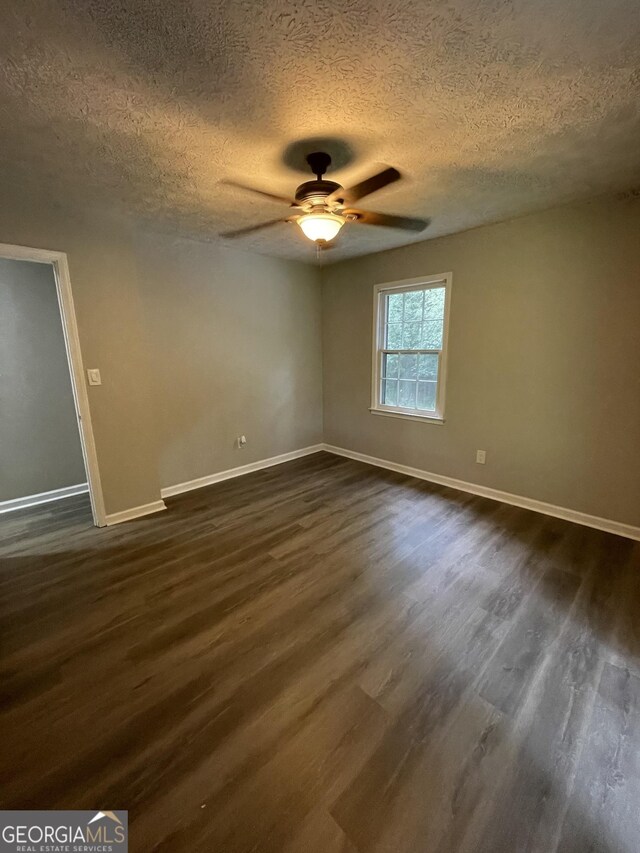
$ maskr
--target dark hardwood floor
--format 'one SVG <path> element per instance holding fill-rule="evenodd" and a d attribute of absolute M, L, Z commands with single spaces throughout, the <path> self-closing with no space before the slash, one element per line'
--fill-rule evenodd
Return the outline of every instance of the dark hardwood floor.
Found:
<path fill-rule="evenodd" d="M 2 668 L 0 775 L 3 808 L 128 808 L 132 851 L 237 851 L 439 853 L 588 853 L 636 853 L 640 848 L 640 544 L 326 454 L 317 455 L 174 498 L 167 512 L 104 530 L 93 529 L 87 499 L 77 498 L 1 518 Z"/>

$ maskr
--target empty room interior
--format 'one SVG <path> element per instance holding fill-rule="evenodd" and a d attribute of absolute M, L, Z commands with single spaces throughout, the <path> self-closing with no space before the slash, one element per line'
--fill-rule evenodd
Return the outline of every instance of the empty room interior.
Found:
<path fill-rule="evenodd" d="M 206 853 L 638 853 L 640 842 L 640 6 L 636 0 L 448 0 L 412 3 L 401 0 L 183 0 L 6 0 L 0 21 L 0 848 L 9 851 L 202 851 Z"/>

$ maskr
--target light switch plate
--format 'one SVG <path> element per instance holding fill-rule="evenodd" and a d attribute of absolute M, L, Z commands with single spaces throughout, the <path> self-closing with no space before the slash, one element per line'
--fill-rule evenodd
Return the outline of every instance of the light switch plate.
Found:
<path fill-rule="evenodd" d="M 88 369 L 87 372 L 89 385 L 101 385 L 101 378 L 99 369 Z"/>

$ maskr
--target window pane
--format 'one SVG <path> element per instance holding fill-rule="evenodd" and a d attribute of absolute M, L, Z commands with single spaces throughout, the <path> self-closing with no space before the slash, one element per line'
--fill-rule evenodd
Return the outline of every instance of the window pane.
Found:
<path fill-rule="evenodd" d="M 418 322 L 422 321 L 424 292 L 422 291 L 412 291 L 404 294 L 404 322 Z"/>
<path fill-rule="evenodd" d="M 398 323 L 402 322 L 403 316 L 403 294 L 390 294 L 387 298 L 387 322 L 392 323 Z"/>
<path fill-rule="evenodd" d="M 418 378 L 421 380 L 437 380 L 438 372 L 438 356 L 435 354 L 420 354 L 418 362 Z"/>
<path fill-rule="evenodd" d="M 413 380 L 417 378 L 417 367 L 418 355 L 411 355 L 403 354 L 399 356 L 399 375 L 400 379 L 411 379 Z"/>
<path fill-rule="evenodd" d="M 443 327 L 443 320 L 437 320 L 435 321 L 429 321 L 422 324 L 422 333 L 421 348 L 428 349 L 442 349 Z"/>
<path fill-rule="evenodd" d="M 398 405 L 401 407 L 410 408 L 416 408 L 416 381 L 410 381 L 400 380 L 399 385 L 399 401 Z"/>
<path fill-rule="evenodd" d="M 382 382 L 383 400 L 383 404 L 391 406 L 397 406 L 398 380 L 386 380 Z"/>
<path fill-rule="evenodd" d="M 403 327 L 403 339 L 402 348 L 407 349 L 417 349 L 421 348 L 421 329 L 423 324 L 419 323 L 405 323 Z"/>
<path fill-rule="evenodd" d="M 389 324 L 387 327 L 386 344 L 385 348 L 394 349 L 402 349 L 402 324 Z"/>
<path fill-rule="evenodd" d="M 442 319 L 444 315 L 445 288 L 433 288 L 425 291 L 424 304 L 424 320 L 431 320 Z"/>
<path fill-rule="evenodd" d="M 420 381 L 416 384 L 418 385 L 417 398 L 417 408 L 423 410 L 430 411 L 434 411 L 436 406 L 436 382 L 430 382 Z"/>
<path fill-rule="evenodd" d="M 383 358 L 383 377 L 397 378 L 398 374 L 398 364 L 399 356 L 395 355 L 385 354 Z"/>

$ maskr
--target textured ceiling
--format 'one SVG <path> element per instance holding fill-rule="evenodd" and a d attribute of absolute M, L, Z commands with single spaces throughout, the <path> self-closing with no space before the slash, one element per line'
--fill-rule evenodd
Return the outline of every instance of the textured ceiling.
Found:
<path fill-rule="evenodd" d="M 612 190 L 623 190 L 640 182 L 640 7 L 638 0 L 240 0 L 4 0 L 0 36 L 0 189 L 9 182 L 44 196 L 54 196 L 128 212 L 184 235 L 217 240 L 216 232 L 286 215 L 286 208 L 220 184 L 223 179 L 234 179 L 289 196 L 303 179 L 287 146 L 314 136 L 332 137 L 345 165 L 328 176 L 346 185 L 372 172 L 380 162 L 395 165 L 407 178 L 363 201 L 360 206 L 385 212 L 432 217 L 430 231 L 417 236 L 361 225 L 346 226 L 327 259 L 332 261 L 462 229 Z M 314 250 L 294 226 L 286 225 L 233 242 L 239 248 L 314 261 Z"/>

